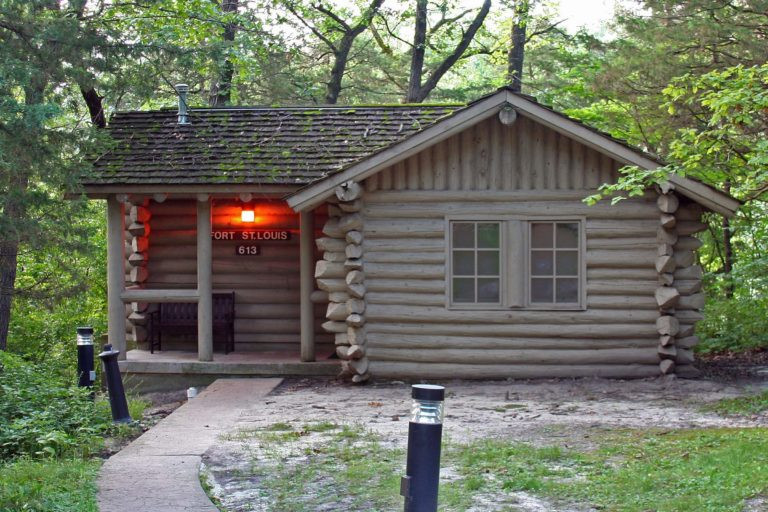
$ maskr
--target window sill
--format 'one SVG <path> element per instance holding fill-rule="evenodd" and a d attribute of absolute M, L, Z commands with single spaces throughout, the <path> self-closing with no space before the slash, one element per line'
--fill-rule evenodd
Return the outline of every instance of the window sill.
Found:
<path fill-rule="evenodd" d="M 531 311 L 587 311 L 586 306 L 576 305 L 546 305 L 524 306 L 483 305 L 457 305 L 453 304 L 445 307 L 450 311 Z"/>

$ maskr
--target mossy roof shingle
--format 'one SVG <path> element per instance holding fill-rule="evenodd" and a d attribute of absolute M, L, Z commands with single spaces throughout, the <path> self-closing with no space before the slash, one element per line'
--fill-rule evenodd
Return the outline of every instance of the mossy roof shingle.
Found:
<path fill-rule="evenodd" d="M 116 146 L 96 160 L 93 173 L 83 180 L 83 185 L 220 184 L 255 183 L 304 185 L 313 182 L 406 138 L 462 107 L 457 105 L 405 105 L 401 106 L 344 107 L 191 109 L 189 125 L 178 125 L 176 110 L 121 112 L 112 117 L 109 130 Z"/>

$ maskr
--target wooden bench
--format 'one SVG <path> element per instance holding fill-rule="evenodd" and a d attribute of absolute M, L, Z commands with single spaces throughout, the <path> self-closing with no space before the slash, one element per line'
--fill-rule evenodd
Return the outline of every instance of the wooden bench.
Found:
<path fill-rule="evenodd" d="M 198 303 L 160 303 L 157 310 L 150 313 L 148 327 L 148 340 L 151 354 L 156 348 L 161 351 L 162 338 L 163 334 L 197 334 Z M 234 335 L 235 301 L 234 292 L 229 293 L 216 293 L 212 294 L 213 304 L 213 331 L 214 345 L 218 342 L 224 344 L 224 354 L 234 351 Z"/>

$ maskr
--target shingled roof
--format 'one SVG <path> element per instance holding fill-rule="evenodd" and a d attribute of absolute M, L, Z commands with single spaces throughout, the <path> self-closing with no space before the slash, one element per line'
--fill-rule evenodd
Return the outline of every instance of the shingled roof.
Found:
<path fill-rule="evenodd" d="M 311 183 L 404 139 L 459 109 L 459 105 L 421 105 L 343 107 L 191 109 L 189 125 L 178 125 L 176 110 L 125 112 L 115 113 L 110 122 L 110 132 L 116 146 L 96 160 L 94 172 L 83 179 L 83 186 L 179 184 L 189 185 L 210 184 L 291 184 L 302 185 Z"/>

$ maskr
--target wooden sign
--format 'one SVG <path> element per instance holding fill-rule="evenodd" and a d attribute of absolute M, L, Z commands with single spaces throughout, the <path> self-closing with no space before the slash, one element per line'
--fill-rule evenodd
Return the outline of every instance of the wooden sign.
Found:
<path fill-rule="evenodd" d="M 255 256 L 261 254 L 261 250 L 259 245 L 239 244 L 235 246 L 235 255 L 240 256 Z"/>
<path fill-rule="evenodd" d="M 259 230 L 213 230 L 211 234 L 213 240 L 253 241 L 286 241 L 291 239 L 291 234 L 290 230 L 261 229 Z"/>

